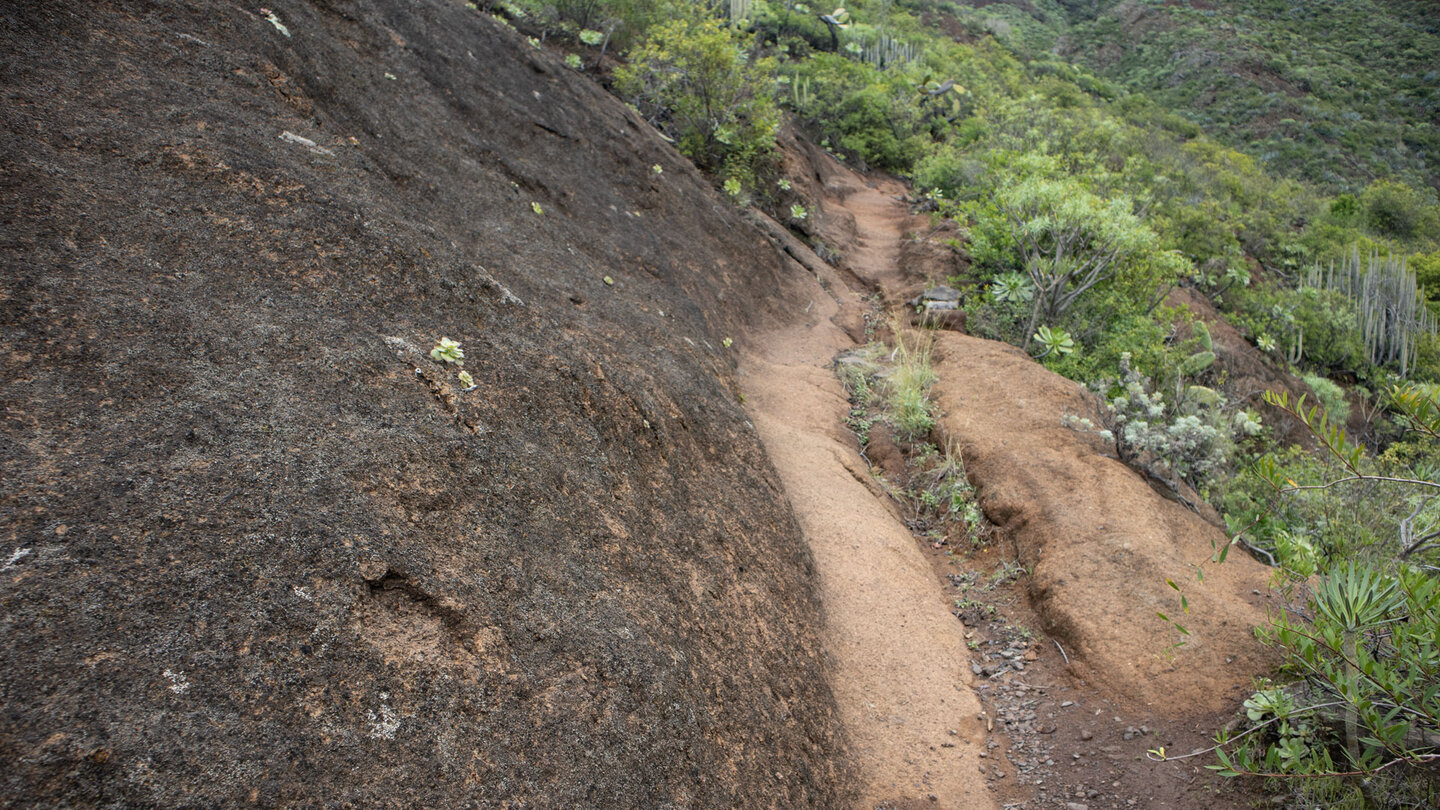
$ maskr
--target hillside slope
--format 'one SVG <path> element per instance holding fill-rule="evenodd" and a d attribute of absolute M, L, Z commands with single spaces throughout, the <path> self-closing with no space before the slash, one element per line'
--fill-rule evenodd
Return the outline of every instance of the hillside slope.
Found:
<path fill-rule="evenodd" d="M 983 21 L 1015 50 L 1043 59 L 1052 54 L 1080 66 L 1120 88 L 1144 94 L 1203 127 L 1208 135 L 1254 157 L 1274 174 L 1311 181 L 1327 188 L 1356 191 L 1377 177 L 1399 178 L 1417 187 L 1440 185 L 1440 94 L 1439 90 L 1440 24 L 1433 4 L 1386 0 L 1319 0 L 1302 4 L 1280 0 L 1005 0 L 968 0 L 957 4 L 971 23 Z"/>
<path fill-rule="evenodd" d="M 818 644 L 810 559 L 776 477 L 738 403 L 724 337 L 784 307 L 784 257 L 756 240 L 731 238 L 745 223 L 623 106 L 491 21 L 447 0 L 279 3 L 273 19 L 222 3 L 22 4 L 0 21 L 3 126 L 0 130 L 0 392 L 6 412 L 0 455 L 0 695 L 0 804 L 88 806 L 771 807 L 842 805 L 852 783 Z M 426 354 L 441 336 L 460 342 L 475 390 Z"/>

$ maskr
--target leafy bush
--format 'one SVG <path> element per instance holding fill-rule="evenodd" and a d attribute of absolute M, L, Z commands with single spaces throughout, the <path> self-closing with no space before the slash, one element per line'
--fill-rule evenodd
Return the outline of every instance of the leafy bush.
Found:
<path fill-rule="evenodd" d="M 1425 232 L 1433 234 L 1440 225 L 1440 216 L 1433 201 L 1410 186 L 1390 180 L 1381 180 L 1369 185 L 1360 197 L 1359 204 L 1366 226 L 1379 236 L 1404 240 L 1411 240 Z"/>
<path fill-rule="evenodd" d="M 1092 288 L 1123 274 L 1145 286 L 1157 286 L 1163 281 L 1174 281 L 1188 266 L 1179 253 L 1161 250 L 1155 234 L 1133 213 L 1133 204 L 1126 196 L 1101 197 L 1073 178 L 1059 172 L 1055 161 L 1029 157 L 1001 176 L 995 195 L 995 207 L 1004 218 L 1019 253 L 1019 261 L 1036 290 L 1026 334 L 1031 335 L 1040 321 L 1054 322 Z"/>
<path fill-rule="evenodd" d="M 1328 415 L 1334 422 L 1343 424 L 1347 420 L 1349 412 L 1349 405 L 1340 386 L 1327 378 L 1314 374 L 1306 374 L 1301 377 L 1305 383 L 1313 391 Z"/>
<path fill-rule="evenodd" d="M 753 187 L 758 173 L 773 159 L 780 114 L 771 93 L 773 62 L 768 59 L 750 60 L 728 29 L 718 20 L 691 21 L 677 20 L 653 27 L 648 38 L 629 53 L 629 63 L 615 71 L 616 88 L 652 122 L 673 137 L 681 151 L 703 169 Z"/>
<path fill-rule="evenodd" d="M 1131 367 L 1128 356 L 1121 356 L 1119 379 L 1099 384 L 1097 389 L 1119 389 L 1108 401 L 1112 432 L 1122 461 L 1147 470 L 1179 492 L 1178 478 L 1197 488 L 1227 468 L 1237 438 L 1245 438 L 1260 431 L 1258 419 L 1244 412 L 1232 415 L 1226 411 L 1224 398 L 1213 389 L 1187 384 L 1183 375 L 1177 377 L 1176 394 L 1169 403 L 1163 394 L 1151 388 L 1150 382 Z"/>
<path fill-rule="evenodd" d="M 883 70 L 840 54 L 817 53 L 786 73 L 792 87 L 790 103 L 797 113 L 813 127 L 819 137 L 859 158 L 863 163 L 890 170 L 905 171 L 931 148 L 937 133 L 930 128 L 927 112 L 922 106 L 921 76 L 907 71 Z"/>
<path fill-rule="evenodd" d="M 1364 776 L 1358 785 L 1367 805 L 1414 806 L 1433 803 L 1438 791 L 1420 770 L 1440 756 L 1440 583 L 1436 579 L 1440 517 L 1433 505 L 1440 452 L 1440 406 L 1436 387 L 1410 384 L 1392 389 L 1389 398 L 1396 417 L 1422 438 L 1423 467 L 1394 468 L 1395 459 L 1373 459 L 1351 441 L 1326 413 L 1272 393 L 1265 398 L 1310 428 L 1326 452 L 1332 468 L 1315 473 L 1315 461 L 1305 462 L 1298 473 L 1292 462 L 1268 456 L 1256 465 L 1254 477 L 1270 487 L 1270 504 L 1234 536 L 1237 543 L 1268 519 L 1278 538 L 1274 557 L 1300 609 L 1280 612 L 1260 636 L 1283 650 L 1294 684 L 1261 690 L 1245 704 L 1252 727 L 1233 737 L 1220 734 L 1215 768 L 1225 775 Z M 1362 546 L 1353 543 L 1351 514 L 1376 529 Z M 1307 513 L 1289 508 L 1308 499 L 1321 508 Z"/>
<path fill-rule="evenodd" d="M 643 38 L 653 25 L 678 18 L 696 18 L 701 8 L 686 0 L 510 0 L 499 5 L 511 16 L 539 23 L 547 31 L 581 39 L 590 45 L 612 46 L 623 50 Z M 586 31 L 599 37 L 587 37 Z"/>
<path fill-rule="evenodd" d="M 1254 338 L 1267 337 L 1275 342 L 1277 351 L 1291 362 L 1328 372 L 1357 372 L 1368 376 L 1369 365 L 1353 302 L 1342 293 L 1310 287 L 1297 290 L 1273 287 L 1233 290 L 1230 295 L 1232 318 Z"/>

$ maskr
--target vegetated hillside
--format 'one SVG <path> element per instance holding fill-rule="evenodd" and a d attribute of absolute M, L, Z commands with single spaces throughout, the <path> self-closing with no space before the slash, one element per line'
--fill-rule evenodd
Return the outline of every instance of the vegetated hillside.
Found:
<path fill-rule="evenodd" d="M 1195 0 L 1191 2 L 1025 2 L 980 8 L 973 15 L 1013 22 L 1015 44 L 1038 52 L 1051 51 L 1128 90 L 1142 92 L 1204 127 L 1209 134 L 1258 158 L 1271 171 L 1343 190 L 1358 190 L 1377 177 L 1397 177 L 1415 185 L 1440 186 L 1440 20 L 1432 4 L 1378 0 L 1330 0 L 1302 3 L 1279 0 Z"/>
<path fill-rule="evenodd" d="M 726 336 L 784 305 L 785 258 L 745 237 L 741 216 L 620 103 L 493 21 L 449 0 L 279 3 L 269 17 L 227 3 L 14 4 L 0 23 L 4 99 L 0 175 L 0 387 L 5 419 L 0 448 L 0 691 L 3 806 L 724 807 L 840 806 L 848 786 L 846 759 L 818 647 L 809 558 L 776 478 L 736 400 Z M 459 342 L 473 388 L 431 350 L 442 337 Z"/>

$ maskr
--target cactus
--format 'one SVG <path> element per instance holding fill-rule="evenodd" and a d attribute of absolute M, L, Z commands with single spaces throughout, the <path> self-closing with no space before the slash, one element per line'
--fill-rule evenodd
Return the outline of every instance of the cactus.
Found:
<path fill-rule="evenodd" d="M 751 0 L 729 0 L 726 4 L 726 9 L 729 20 L 734 21 L 745 19 L 751 19 Z"/>
<path fill-rule="evenodd" d="M 1202 321 L 1196 321 L 1192 327 L 1193 335 L 1199 342 L 1202 351 L 1208 352 L 1213 351 L 1213 344 L 1211 334 L 1206 324 Z"/>
<path fill-rule="evenodd" d="M 1197 385 L 1191 385 L 1186 388 L 1186 399 L 1200 406 L 1209 408 L 1218 407 L 1225 403 L 1220 393 L 1211 388 Z"/>
<path fill-rule="evenodd" d="M 1356 246 L 1338 267 L 1332 262 L 1326 271 L 1314 265 L 1306 282 L 1309 286 L 1338 291 L 1350 297 L 1355 302 L 1368 361 L 1376 365 L 1397 366 L 1401 377 L 1408 376 L 1415 364 L 1419 335 L 1436 335 L 1436 323 L 1428 308 L 1422 303 L 1416 278 L 1403 258 L 1381 257 L 1373 251 L 1363 266 Z"/>
<path fill-rule="evenodd" d="M 813 94 L 811 91 L 811 80 L 807 77 L 797 79 L 791 84 L 792 102 L 795 110 L 803 113 L 810 105 L 813 100 Z"/>
<path fill-rule="evenodd" d="M 1217 360 L 1214 351 L 1201 351 L 1193 354 L 1186 358 L 1180 365 L 1181 374 L 1187 376 L 1194 376 L 1208 369 Z"/>
<path fill-rule="evenodd" d="M 920 56 L 920 49 L 916 44 L 900 40 L 882 31 L 873 42 L 862 34 L 854 35 L 847 44 L 847 50 L 857 54 L 861 60 L 880 69 L 901 65 L 914 61 Z"/>

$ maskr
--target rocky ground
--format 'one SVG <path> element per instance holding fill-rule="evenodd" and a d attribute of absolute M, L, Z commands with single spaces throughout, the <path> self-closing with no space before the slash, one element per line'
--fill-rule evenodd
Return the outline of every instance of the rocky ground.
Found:
<path fill-rule="evenodd" d="M 728 340 L 793 307 L 783 281 L 800 268 L 772 247 L 670 145 L 601 88 L 490 18 L 451 0 L 272 3 L 272 8 L 180 2 L 8 4 L 0 23 L 0 731 L 0 806 L 137 807 L 830 807 L 846 804 L 854 783 L 819 638 L 813 560 L 740 400 Z M 429 353 L 443 337 L 459 342 L 470 382 Z"/>

